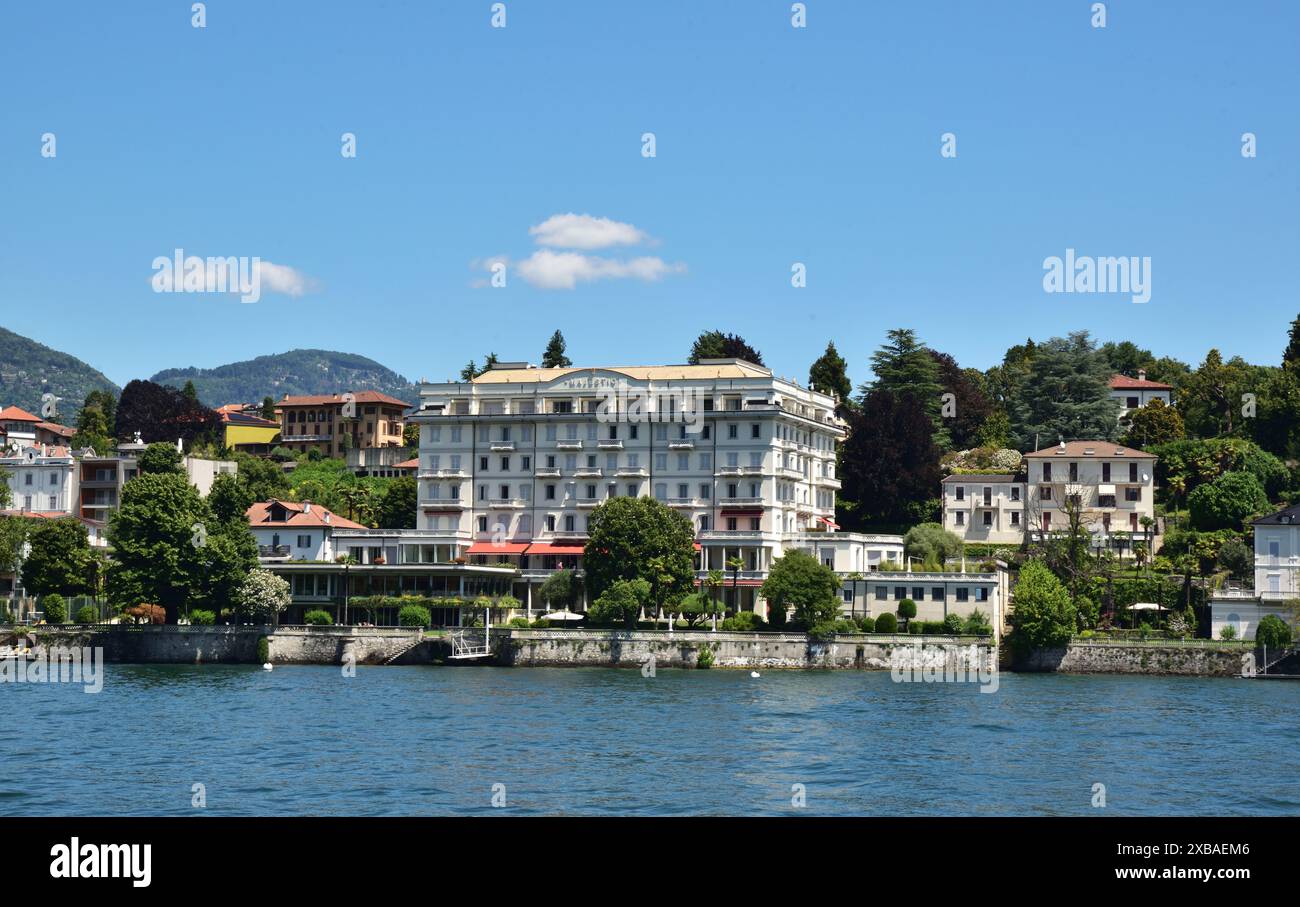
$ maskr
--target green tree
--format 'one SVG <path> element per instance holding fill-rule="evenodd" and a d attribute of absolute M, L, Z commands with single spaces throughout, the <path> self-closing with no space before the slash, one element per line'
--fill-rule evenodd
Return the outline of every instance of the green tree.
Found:
<path fill-rule="evenodd" d="M 650 602 L 651 588 L 650 583 L 643 579 L 616 579 L 606 587 L 594 601 L 588 611 L 589 620 L 596 624 L 623 624 L 630 629 L 635 627 L 640 610 Z"/>
<path fill-rule="evenodd" d="M 1278 616 L 1274 614 L 1269 614 L 1260 619 L 1256 629 L 1255 640 L 1257 645 L 1266 647 L 1270 651 L 1279 652 L 1289 647 L 1292 641 L 1292 628 Z"/>
<path fill-rule="evenodd" d="M 211 521 L 208 505 L 183 475 L 168 473 L 145 473 L 127 483 L 122 492 L 121 505 L 110 517 L 107 536 L 115 557 L 108 570 L 108 596 L 112 604 L 129 607 L 142 603 L 157 604 L 165 610 L 167 623 L 176 624 L 182 609 L 188 602 L 204 600 L 205 564 L 197 538 L 203 535 L 195 526 L 206 527 Z"/>
<path fill-rule="evenodd" d="M 42 598 L 41 605 L 46 623 L 53 624 L 63 624 L 67 618 L 67 608 L 63 596 L 57 593 L 49 593 Z"/>
<path fill-rule="evenodd" d="M 274 398 L 268 395 L 262 401 L 260 414 L 262 418 L 271 421 L 278 421 Z"/>
<path fill-rule="evenodd" d="M 1202 363 L 1186 380 L 1177 397 L 1177 404 L 1190 431 L 1201 438 L 1232 434 L 1234 429 L 1234 417 L 1240 405 L 1242 386 L 1248 375 L 1248 365 L 1238 356 L 1225 363 L 1217 349 L 1211 349 Z"/>
<path fill-rule="evenodd" d="M 904 537 L 904 547 L 906 556 L 919 558 L 923 564 L 942 566 L 947 559 L 961 557 L 965 549 L 963 540 L 955 534 L 946 530 L 938 523 L 923 523 L 909 529 Z"/>
<path fill-rule="evenodd" d="M 910 395 L 898 395 L 888 390 L 872 390 L 849 416 L 849 436 L 843 448 L 841 477 L 843 482 L 844 513 L 840 520 L 847 528 L 864 529 L 874 525 L 909 524 L 933 519 L 938 511 L 938 491 L 940 487 L 939 451 L 934 442 L 933 425 L 922 404 Z"/>
<path fill-rule="evenodd" d="M 165 442 L 156 442 L 148 445 L 138 456 L 137 462 L 140 475 L 149 474 L 177 474 L 184 475 L 183 457 L 173 444 Z"/>
<path fill-rule="evenodd" d="M 265 502 L 274 499 L 286 500 L 290 494 L 290 483 L 283 469 L 273 460 L 256 457 L 241 452 L 233 455 L 237 465 L 239 478 L 255 502 Z"/>
<path fill-rule="evenodd" d="M 911 621 L 917 616 L 917 607 L 915 601 L 909 598 L 905 598 L 900 601 L 896 612 L 902 623 L 905 630 Z"/>
<path fill-rule="evenodd" d="M 224 473 L 216 477 L 208 496 L 208 505 L 215 519 L 224 522 L 247 523 L 247 512 L 256 500 L 246 482 L 237 474 Z"/>
<path fill-rule="evenodd" d="M 762 597 L 777 611 L 792 609 L 794 621 L 807 631 L 820 623 L 835 620 L 839 616 L 841 583 L 834 571 L 800 549 L 792 549 L 774 561 L 761 590 Z"/>
<path fill-rule="evenodd" d="M 70 517 L 57 519 L 33 521 L 27 532 L 28 553 L 22 564 L 22 584 L 29 593 L 37 595 L 56 593 L 67 595 L 87 594 L 94 591 L 90 581 L 92 557 L 86 528 L 79 520 Z"/>
<path fill-rule="evenodd" d="M 1117 405 L 1110 395 L 1109 380 L 1112 372 L 1086 331 L 1077 331 L 1064 338 L 1054 338 L 1038 346 L 1025 381 L 1019 385 L 1008 409 L 1012 436 L 1022 451 L 1048 446 L 1059 440 L 1110 440 L 1117 434 Z"/>
<path fill-rule="evenodd" d="M 1028 560 L 1022 568 L 1013 595 L 1013 606 L 1011 621 L 1014 627 L 1014 642 L 1022 650 L 1059 647 L 1068 643 L 1076 628 L 1076 610 L 1065 587 L 1046 565 L 1038 560 Z"/>
<path fill-rule="evenodd" d="M 864 403 L 869 394 L 885 391 L 899 397 L 910 397 L 922 407 L 932 425 L 934 444 L 941 450 L 947 449 L 950 439 L 941 414 L 944 389 L 940 379 L 940 366 L 927 347 L 919 341 L 914 330 L 909 329 L 893 329 L 888 331 L 888 340 L 870 357 L 875 380 L 863 384 L 859 395 Z"/>
<path fill-rule="evenodd" d="M 1200 531 L 1211 531 L 1219 529 L 1240 529 L 1245 518 L 1266 513 L 1270 506 L 1266 493 L 1255 476 L 1245 472 L 1227 472 L 1208 484 L 1199 486 L 1188 495 L 1189 514 L 1191 525 Z"/>
<path fill-rule="evenodd" d="M 15 574 L 21 566 L 22 554 L 28 533 L 28 519 L 21 517 L 0 515 L 0 574 Z M 8 490 L 0 475 L 0 489 Z"/>
<path fill-rule="evenodd" d="M 1155 398 L 1149 404 L 1131 412 L 1128 417 L 1129 426 L 1123 440 L 1126 445 L 1144 451 L 1148 450 L 1153 446 L 1181 440 L 1184 436 L 1185 428 L 1182 418 L 1177 409 L 1167 405 L 1159 398 Z"/>
<path fill-rule="evenodd" d="M 566 341 L 558 328 L 551 337 L 543 354 L 541 364 L 543 368 L 567 368 L 572 366 L 572 362 L 566 354 Z"/>
<path fill-rule="evenodd" d="M 764 365 L 761 353 L 745 341 L 743 337 L 715 330 L 703 332 L 695 341 L 688 358 L 688 364 L 696 365 L 705 359 L 738 358 L 759 365 Z"/>
<path fill-rule="evenodd" d="M 289 583 L 283 578 L 265 569 L 255 569 L 248 574 L 241 585 L 238 599 L 242 610 L 265 623 L 276 623 L 279 615 L 290 606 L 292 599 Z"/>
<path fill-rule="evenodd" d="M 538 591 L 539 597 L 547 608 L 551 611 L 568 609 L 577 599 L 579 591 L 577 578 L 573 572 L 562 568 L 551 574 L 541 585 Z"/>
<path fill-rule="evenodd" d="M 1231 576 L 1241 579 L 1246 577 L 1253 571 L 1254 563 L 1253 553 L 1250 549 L 1242 540 L 1233 538 L 1224 542 L 1219 551 L 1216 561 L 1219 566 L 1228 571 Z"/>
<path fill-rule="evenodd" d="M 393 480 L 384 492 L 376 513 L 378 528 L 389 529 L 415 529 L 418 503 L 418 483 L 415 477 L 403 476 Z"/>
<path fill-rule="evenodd" d="M 808 382 L 810 386 L 823 393 L 833 394 L 844 402 L 849 402 L 852 394 L 852 385 L 847 373 L 847 362 L 838 352 L 833 341 L 827 343 L 826 351 L 810 366 Z"/>
<path fill-rule="evenodd" d="M 593 511 L 589 523 L 589 537 L 584 553 L 587 586 L 590 598 L 594 600 L 617 580 L 645 579 L 656 598 L 650 603 L 657 607 L 668 602 L 677 601 L 695 587 L 694 558 L 694 531 L 689 519 L 652 498 L 617 497 L 608 500 Z"/>

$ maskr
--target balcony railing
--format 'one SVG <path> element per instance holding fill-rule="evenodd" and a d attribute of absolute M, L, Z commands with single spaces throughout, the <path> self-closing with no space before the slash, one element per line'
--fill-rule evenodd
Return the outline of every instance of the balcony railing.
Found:
<path fill-rule="evenodd" d="M 540 467 L 536 469 L 536 476 L 541 478 L 554 477 L 559 477 L 561 474 L 561 470 L 557 467 Z"/>
<path fill-rule="evenodd" d="M 527 507 L 529 502 L 525 499 L 514 497 L 494 497 L 487 500 L 488 506 L 494 509 L 521 509 Z"/>
<path fill-rule="evenodd" d="M 648 475 L 648 471 L 645 467 L 633 466 L 621 466 L 616 469 L 615 474 L 620 477 L 644 477 Z"/>
<path fill-rule="evenodd" d="M 466 503 L 460 499 L 440 499 L 434 498 L 421 500 L 420 505 L 422 509 L 445 509 L 449 510 L 454 509 L 462 510 L 466 508 Z"/>
<path fill-rule="evenodd" d="M 597 445 L 599 449 L 610 450 L 619 450 L 623 449 L 623 441 L 618 439 L 605 439 L 597 441 Z"/>
<path fill-rule="evenodd" d="M 515 443 L 512 441 L 496 441 L 490 443 L 490 450 L 494 452 L 513 452 L 515 449 Z"/>
<path fill-rule="evenodd" d="M 560 440 L 555 442 L 557 450 L 581 450 L 583 447 L 583 441 L 575 439 Z"/>
<path fill-rule="evenodd" d="M 291 550 L 289 545 L 280 545 L 276 546 L 268 545 L 258 545 L 259 557 L 267 558 L 274 557 L 289 557 Z"/>

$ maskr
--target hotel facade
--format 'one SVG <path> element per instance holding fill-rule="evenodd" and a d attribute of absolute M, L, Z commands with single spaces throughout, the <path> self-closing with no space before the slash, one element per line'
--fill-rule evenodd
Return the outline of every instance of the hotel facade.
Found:
<path fill-rule="evenodd" d="M 774 560 L 792 548 L 804 550 L 841 572 L 866 572 L 902 559 L 902 538 L 839 533 L 834 518 L 837 491 L 836 450 L 846 433 L 833 397 L 775 376 L 768 369 L 735 358 L 684 365 L 641 367 L 540 368 L 521 363 L 500 363 L 470 382 L 422 385 L 418 409 L 408 418 L 420 426 L 418 532 L 471 565 L 510 566 L 520 570 L 514 593 L 529 611 L 540 608 L 535 588 L 558 568 L 580 569 L 592 511 L 611 498 L 650 496 L 687 517 L 695 531 L 698 575 L 717 569 L 725 574 L 724 596 L 731 608 L 766 611 L 757 593 Z"/>

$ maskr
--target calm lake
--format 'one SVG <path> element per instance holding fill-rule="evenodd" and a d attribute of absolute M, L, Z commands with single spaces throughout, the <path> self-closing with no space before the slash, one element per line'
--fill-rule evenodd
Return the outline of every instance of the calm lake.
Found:
<path fill-rule="evenodd" d="M 162 815 L 777 814 L 900 815 L 1239 815 L 1300 813 L 1300 766 L 1287 755 L 1300 748 L 1300 682 L 1217 679 L 1002 674 L 999 692 L 984 695 L 975 684 L 895 684 L 887 672 L 777 672 L 661 670 L 651 679 L 636 670 L 457 667 L 362 667 L 349 679 L 336 667 L 162 666 L 107 665 L 103 692 L 88 695 L 72 684 L 0 684 L 0 815 Z M 194 784 L 204 784 L 206 808 L 192 807 Z M 1097 783 L 1105 785 L 1106 808 L 1091 806 Z M 794 806 L 799 784 L 807 806 Z"/>

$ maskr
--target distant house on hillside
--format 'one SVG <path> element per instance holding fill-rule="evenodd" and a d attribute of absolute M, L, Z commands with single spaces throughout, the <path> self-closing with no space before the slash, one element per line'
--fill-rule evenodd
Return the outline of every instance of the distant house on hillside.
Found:
<path fill-rule="evenodd" d="M 1147 380 L 1145 369 L 1139 369 L 1137 378 L 1119 374 L 1113 376 L 1109 383 L 1111 398 L 1117 401 L 1119 408 L 1119 418 L 1122 422 L 1131 411 L 1147 405 L 1156 399 L 1162 400 L 1166 406 L 1172 405 L 1172 385 Z"/>
<path fill-rule="evenodd" d="M 402 447 L 406 411 L 412 408 L 410 404 L 377 391 L 361 391 L 349 394 L 284 396 L 275 404 L 280 420 L 280 445 L 292 451 L 301 452 L 316 449 L 328 457 L 343 457 L 348 449 Z"/>
<path fill-rule="evenodd" d="M 225 447 L 253 454 L 266 454 L 273 448 L 279 439 L 281 428 L 280 422 L 261 418 L 259 406 L 244 404 L 229 404 L 217 408 L 216 412 L 222 421 Z"/>

